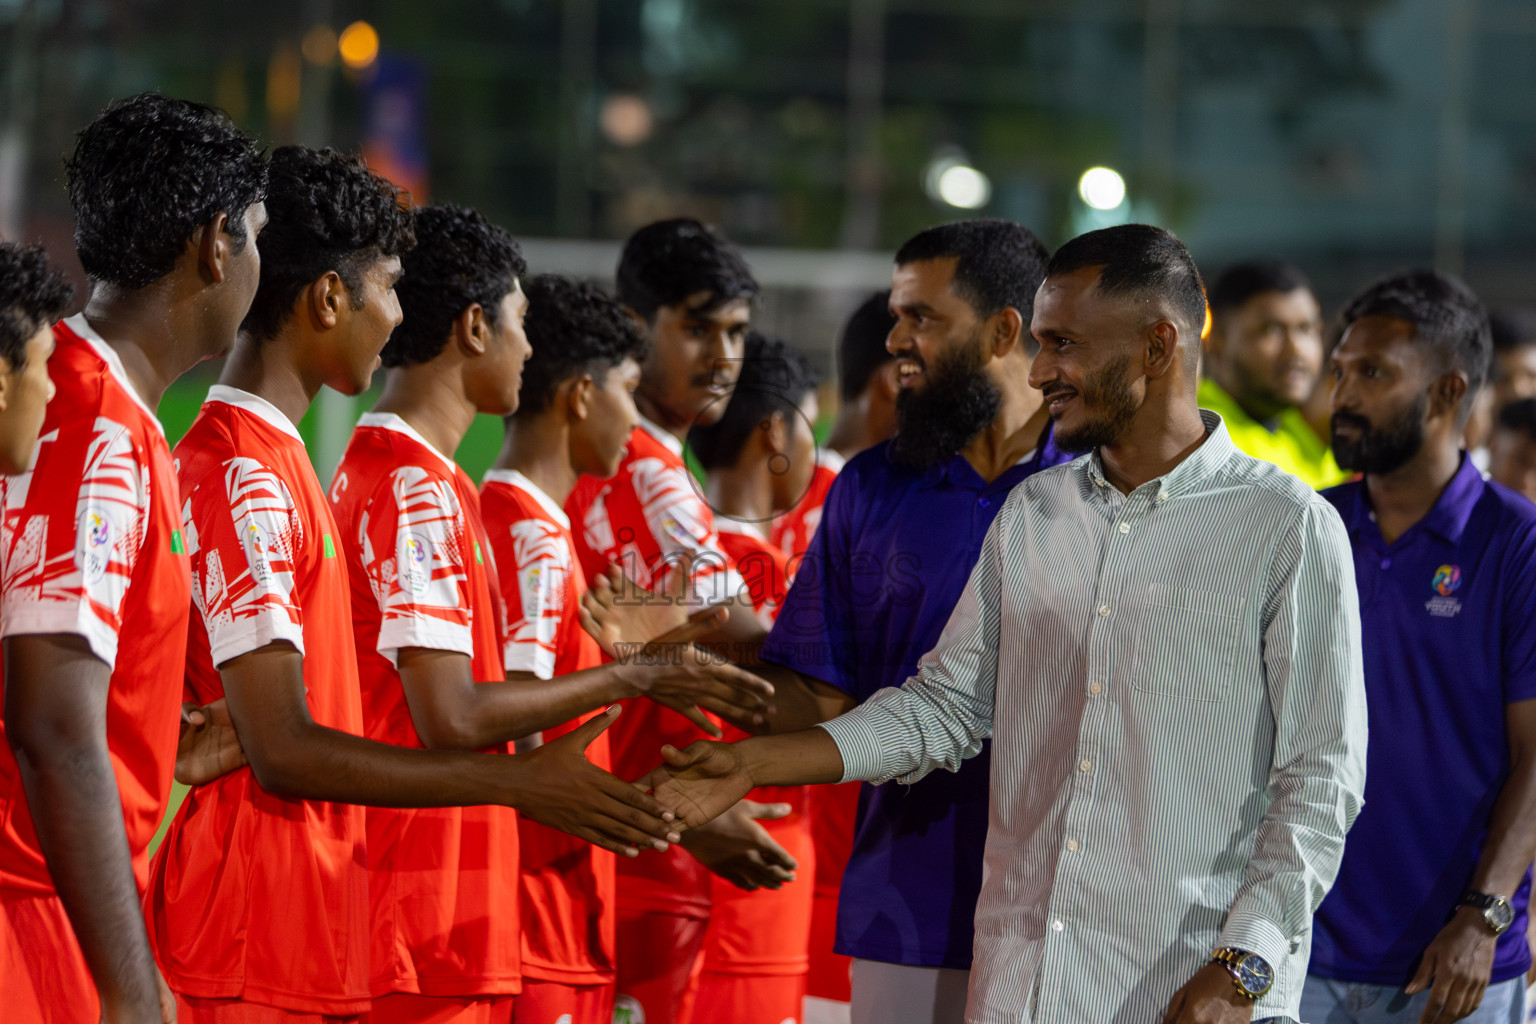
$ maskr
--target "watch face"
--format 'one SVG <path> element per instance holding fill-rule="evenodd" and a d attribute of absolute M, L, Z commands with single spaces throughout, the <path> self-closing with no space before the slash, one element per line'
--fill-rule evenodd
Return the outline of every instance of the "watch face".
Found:
<path fill-rule="evenodd" d="M 1262 995 L 1271 987 L 1274 978 L 1271 966 L 1261 957 L 1255 954 L 1249 954 L 1240 961 L 1237 966 L 1241 983 L 1251 993 Z"/>
<path fill-rule="evenodd" d="M 1500 932 L 1507 930 L 1512 923 L 1514 918 L 1513 908 L 1507 900 L 1499 899 L 1490 907 L 1483 911 L 1491 927 Z"/>

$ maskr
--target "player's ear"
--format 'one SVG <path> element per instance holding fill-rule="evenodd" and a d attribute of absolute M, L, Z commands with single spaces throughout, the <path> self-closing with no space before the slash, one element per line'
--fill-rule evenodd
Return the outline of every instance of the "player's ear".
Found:
<path fill-rule="evenodd" d="M 479 303 L 472 303 L 459 314 L 454 323 L 454 340 L 464 354 L 469 357 L 474 358 L 484 355 L 488 347 L 490 327 L 483 308 Z"/>
<path fill-rule="evenodd" d="M 314 321 L 319 327 L 328 330 L 336 327 L 344 308 L 351 309 L 351 299 L 345 284 L 336 271 L 327 271 L 306 289 L 304 296 Z"/>
<path fill-rule="evenodd" d="M 764 442 L 770 452 L 777 454 L 788 452 L 789 424 L 784 414 L 780 411 L 773 411 L 759 424 L 763 430 Z"/>
<path fill-rule="evenodd" d="M 563 385 L 568 388 L 566 397 L 568 410 L 572 419 L 579 422 L 586 420 L 590 414 L 593 394 L 595 390 L 595 381 L 590 373 L 584 373 Z"/>
<path fill-rule="evenodd" d="M 1017 347 L 1026 329 L 1021 315 L 1018 310 L 1010 306 L 999 311 L 990 318 L 993 322 L 992 331 L 992 353 L 994 357 L 1006 357 Z"/>
<path fill-rule="evenodd" d="M 197 264 L 212 283 L 221 283 L 225 280 L 230 254 L 230 238 L 225 232 L 228 219 L 227 214 L 220 211 L 207 222 L 195 229 L 187 244 L 196 250 Z"/>

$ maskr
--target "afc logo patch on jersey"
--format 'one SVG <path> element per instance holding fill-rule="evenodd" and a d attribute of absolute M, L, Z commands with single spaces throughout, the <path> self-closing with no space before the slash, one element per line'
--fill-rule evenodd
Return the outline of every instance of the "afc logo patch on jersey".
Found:
<path fill-rule="evenodd" d="M 271 588 L 273 574 L 270 562 L 273 549 L 272 540 L 267 531 L 252 517 L 248 517 L 240 529 L 240 534 L 251 576 L 256 585 L 263 588 Z"/>
<path fill-rule="evenodd" d="M 94 585 L 103 579 L 111 562 L 118 531 L 106 511 L 98 506 L 90 505 L 82 512 L 78 527 L 76 551 L 76 562 L 87 585 Z"/>
<path fill-rule="evenodd" d="M 431 557 L 432 553 L 431 543 L 425 536 L 414 531 L 406 531 L 401 534 L 397 549 L 397 573 L 401 588 L 416 596 L 424 595 L 428 590 L 432 575 Z"/>

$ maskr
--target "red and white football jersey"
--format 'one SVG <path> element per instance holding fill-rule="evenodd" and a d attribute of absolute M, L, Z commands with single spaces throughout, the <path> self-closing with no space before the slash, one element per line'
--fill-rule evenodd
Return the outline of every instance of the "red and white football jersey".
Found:
<path fill-rule="evenodd" d="M 804 554 L 808 548 L 821 519 L 822 509 L 831 486 L 846 461 L 836 450 L 818 447 L 812 479 L 805 494 L 795 506 L 774 518 L 770 534 L 770 543 L 791 559 Z"/>
<path fill-rule="evenodd" d="M 481 492 L 482 512 L 495 554 L 510 622 L 505 658 L 508 671 L 526 671 L 546 680 L 597 666 L 603 661 L 598 644 L 579 624 L 580 599 L 585 590 L 567 515 L 545 492 L 520 472 L 494 469 L 485 474 Z M 609 984 L 615 977 L 615 855 L 559 831 L 524 818 L 519 820 L 522 861 L 523 968 L 526 978 L 575 986 Z M 610 768 L 608 733 L 603 733 L 588 747 L 587 756 L 599 768 Z M 546 742 L 570 731 L 600 710 L 544 732 Z"/>
<path fill-rule="evenodd" d="M 173 991 L 189 996 L 238 999 L 300 1012 L 345 1015 L 368 1010 L 368 901 L 363 808 L 347 804 L 284 798 L 263 790 L 248 766 L 192 790 L 152 863 L 152 880 L 145 902 L 146 916 L 162 969 Z M 337 529 L 301 437 L 283 413 L 257 395 L 216 385 L 175 453 L 182 494 L 184 526 L 193 575 L 193 609 L 186 664 L 186 681 L 200 704 L 225 696 L 219 665 L 277 642 L 290 643 L 301 654 L 307 709 L 317 724 L 357 735 L 363 732 L 355 656 L 344 639 L 352 627 L 345 566 L 337 548 Z"/>
<path fill-rule="evenodd" d="M 722 548 L 742 576 L 755 612 L 764 629 L 771 629 L 786 596 L 789 585 L 789 556 L 771 544 L 756 525 L 723 516 L 716 522 Z"/>
<path fill-rule="evenodd" d="M 330 493 L 344 541 L 351 582 L 352 626 L 362 687 L 366 733 L 371 739 L 417 749 L 424 747 L 414 724 L 395 662 L 400 648 L 424 648 L 468 655 L 475 682 L 504 682 L 505 619 L 494 557 L 480 514 L 479 495 L 469 478 L 398 415 L 368 412 L 360 420 L 334 477 Z M 519 843 L 516 812 L 499 805 L 416 809 L 368 808 L 367 815 L 373 918 L 373 994 L 401 992 L 432 996 L 511 995 L 521 990 L 518 884 Z M 504 742 L 489 752 L 511 753 Z"/>
<path fill-rule="evenodd" d="M 604 480 L 583 476 L 566 502 L 581 567 L 589 584 L 611 564 L 620 564 L 628 578 L 653 591 L 665 591 L 673 572 L 686 563 L 690 576 L 688 602 L 697 607 L 729 599 L 742 591 L 745 585 L 721 547 L 712 512 L 687 469 L 679 440 L 643 418 L 614 477 Z M 619 901 L 625 908 L 707 918 L 710 905 L 710 873 L 678 846 L 665 854 L 619 859 Z M 625 779 L 637 778 L 660 764 L 660 747 L 667 742 L 680 748 L 708 736 L 682 716 L 647 699 L 629 701 L 624 713 L 608 731 L 614 774 Z"/>
<path fill-rule="evenodd" d="M 135 392 L 117 355 L 78 314 L 54 326 L 56 347 L 48 368 L 57 393 L 48 406 L 32 471 L 0 480 L 4 511 L 0 529 L 0 635 L 69 634 L 84 637 L 94 655 L 112 668 L 106 711 L 106 729 L 136 878 L 142 890 L 147 876 L 147 850 L 169 799 L 177 738 L 191 581 L 180 527 L 178 488 L 166 439 L 156 417 Z M 46 895 L 54 892 L 0 713 L 0 889 Z"/>

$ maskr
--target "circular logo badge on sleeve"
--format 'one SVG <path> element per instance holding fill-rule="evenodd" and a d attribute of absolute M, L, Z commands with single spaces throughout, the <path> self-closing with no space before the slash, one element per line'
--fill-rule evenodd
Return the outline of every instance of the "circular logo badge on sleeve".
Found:
<path fill-rule="evenodd" d="M 414 595 L 420 596 L 426 593 L 431 579 L 431 543 L 426 537 L 413 531 L 407 531 L 401 535 L 397 552 L 397 569 L 402 589 Z"/>
<path fill-rule="evenodd" d="M 103 579 L 111 560 L 115 530 L 113 524 L 104 509 L 89 505 L 81 515 L 77 533 L 76 561 L 87 585 L 94 585 Z"/>

